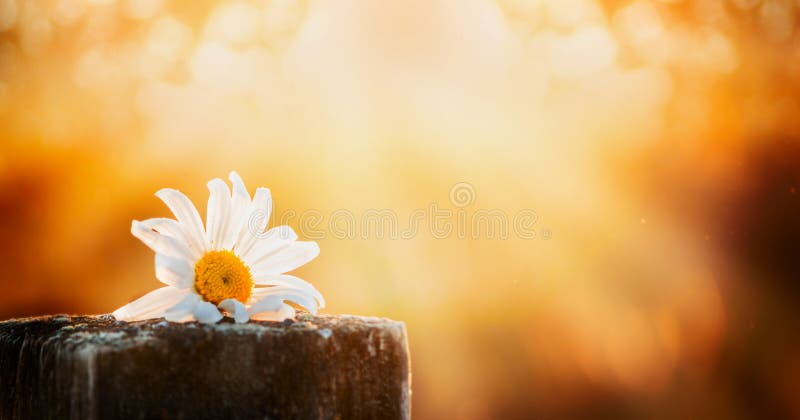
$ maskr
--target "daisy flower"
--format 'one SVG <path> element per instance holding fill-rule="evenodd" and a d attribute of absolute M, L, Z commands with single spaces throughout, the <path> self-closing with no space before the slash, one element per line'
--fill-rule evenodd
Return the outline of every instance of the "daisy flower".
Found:
<path fill-rule="evenodd" d="M 175 219 L 155 218 L 132 222 L 131 233 L 155 252 L 155 276 L 166 285 L 120 308 L 113 313 L 116 319 L 130 321 L 163 317 L 169 321 L 184 322 L 194 320 L 204 323 L 214 323 L 223 318 L 222 311 L 233 317 L 238 324 L 253 319 L 278 321 L 295 316 L 295 308 L 286 301 L 315 314 L 325 303 L 322 295 L 308 282 L 286 273 L 314 259 L 320 253 L 316 242 L 299 242 L 295 233 L 289 226 L 278 226 L 265 231 L 272 207 L 271 194 L 268 188 L 258 188 L 252 200 L 239 174 L 231 172 L 229 176 L 233 190 L 218 177 L 207 184 L 210 191 L 205 228 L 197 209 L 184 194 L 174 189 L 165 188 L 155 193 L 175 215 Z"/>

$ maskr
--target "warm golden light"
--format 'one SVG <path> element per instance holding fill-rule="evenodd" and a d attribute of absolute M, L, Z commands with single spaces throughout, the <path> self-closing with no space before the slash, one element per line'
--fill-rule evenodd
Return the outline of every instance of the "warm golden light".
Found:
<path fill-rule="evenodd" d="M 199 204 L 206 197 L 201 182 L 237 170 L 255 185 L 267 185 L 279 200 L 271 225 L 287 224 L 321 246 L 320 258 L 301 273 L 325 294 L 329 311 L 385 316 L 407 321 L 411 341 L 414 418 L 571 417 L 608 411 L 608 415 L 664 413 L 664 417 L 723 417 L 768 405 L 783 413 L 800 414 L 797 375 L 748 364 L 757 358 L 800 373 L 785 319 L 799 308 L 790 257 L 800 213 L 795 214 L 800 133 L 800 37 L 797 2 L 780 0 L 634 1 L 553 0 L 367 1 L 0 0 L 0 234 L 2 238 L 0 315 L 7 317 L 40 312 L 107 312 L 154 287 L 151 256 L 128 234 L 129 221 L 144 214 L 167 215 L 150 193 L 165 185 L 183 190 Z M 752 380 L 763 396 L 743 398 L 737 386 Z M 515 219 L 529 224 L 533 238 L 514 234 Z M 434 233 L 444 219 L 453 225 L 450 234 Z M 311 227 L 309 212 L 317 212 L 322 221 Z M 508 237 L 498 235 L 507 220 Z"/>

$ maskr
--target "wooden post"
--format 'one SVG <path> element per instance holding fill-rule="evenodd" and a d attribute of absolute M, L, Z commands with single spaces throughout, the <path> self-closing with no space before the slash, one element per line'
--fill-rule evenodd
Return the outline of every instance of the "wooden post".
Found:
<path fill-rule="evenodd" d="M 299 315 L 296 321 L 233 323 L 228 319 L 214 325 L 169 323 L 162 319 L 131 323 L 115 321 L 110 315 L 92 316 L 67 316 L 63 315 L 0 321 L 0 419 L 67 418 L 82 419 L 167 418 L 235 418 L 408 419 L 410 414 L 410 371 L 404 323 L 385 319 L 351 316 L 321 316 Z"/>

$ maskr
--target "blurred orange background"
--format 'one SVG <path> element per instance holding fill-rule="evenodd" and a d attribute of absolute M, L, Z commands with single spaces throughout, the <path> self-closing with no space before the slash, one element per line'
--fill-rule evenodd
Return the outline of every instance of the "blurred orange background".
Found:
<path fill-rule="evenodd" d="M 359 215 L 374 209 L 391 209 L 404 227 L 414 211 L 435 204 L 472 215 L 488 208 L 512 216 L 527 208 L 536 211 L 535 239 L 452 234 L 442 238 L 423 228 L 409 238 L 323 236 L 320 257 L 297 272 L 325 294 L 329 312 L 384 316 L 405 321 L 409 330 L 413 377 L 412 417 L 437 419 L 601 417 L 697 418 L 800 417 L 800 250 L 800 27 L 800 2 L 789 0 L 449 0 L 374 1 L 272 0 L 246 1 L 102 0 L 0 0 L 0 318 L 57 312 L 106 313 L 156 287 L 151 251 L 129 234 L 130 220 L 170 215 L 153 193 L 164 186 L 186 191 L 204 215 L 208 180 L 237 169 L 250 188 L 271 187 L 278 214 L 303 235 L 299 215 L 310 208 L 327 216 L 340 209 Z M 472 197 L 465 206 L 454 206 L 450 194 L 453 185 L 468 185 Z"/>

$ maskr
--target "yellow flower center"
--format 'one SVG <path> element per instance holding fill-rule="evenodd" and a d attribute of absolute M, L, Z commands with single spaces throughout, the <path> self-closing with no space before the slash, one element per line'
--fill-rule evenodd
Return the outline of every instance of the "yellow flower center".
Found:
<path fill-rule="evenodd" d="M 252 277 L 249 269 L 240 258 L 230 251 L 223 250 L 221 251 L 208 251 L 195 265 L 195 290 L 207 301 L 218 305 L 224 299 L 233 298 L 245 304 L 250 296 L 253 285 Z"/>

